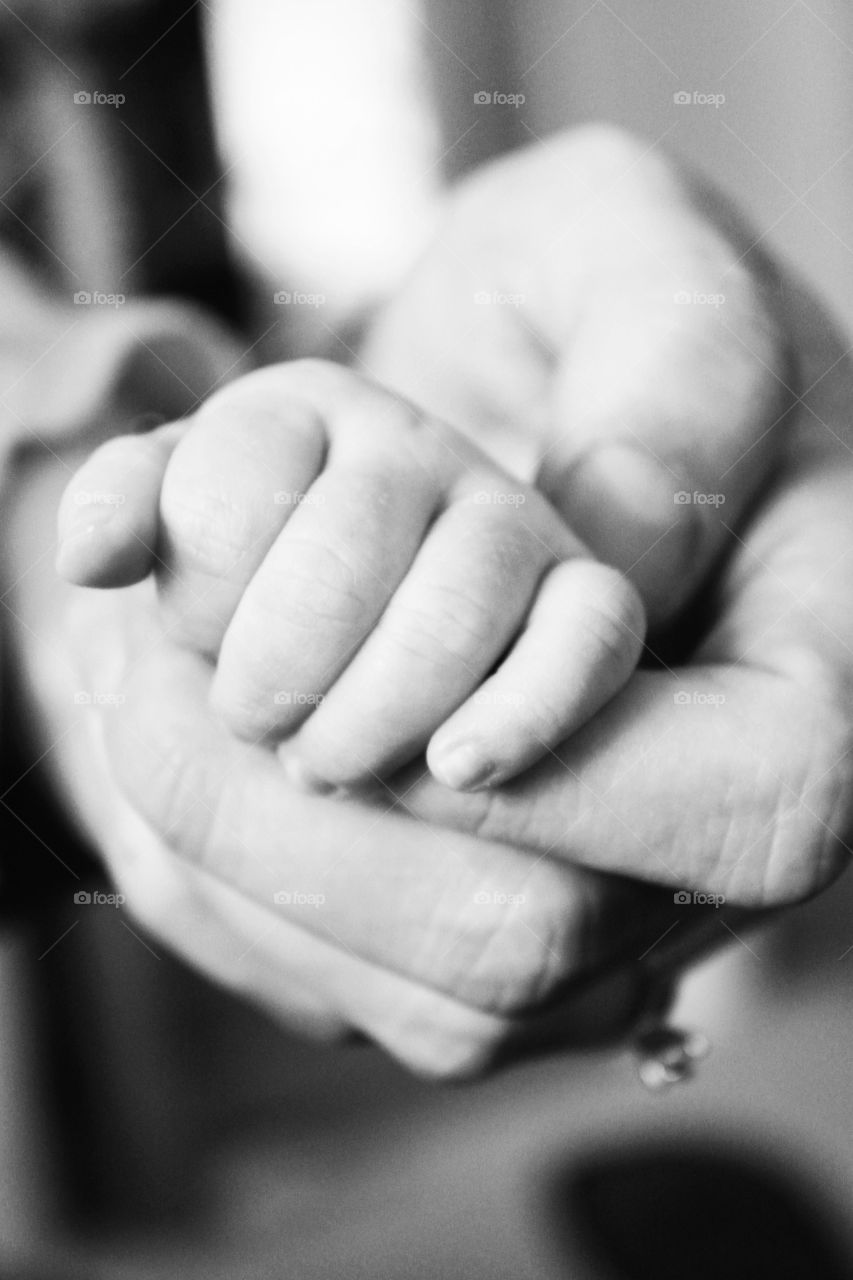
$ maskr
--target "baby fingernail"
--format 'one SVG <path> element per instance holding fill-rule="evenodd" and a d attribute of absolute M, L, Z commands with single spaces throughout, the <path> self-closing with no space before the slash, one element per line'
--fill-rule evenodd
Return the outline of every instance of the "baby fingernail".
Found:
<path fill-rule="evenodd" d="M 494 772 L 494 764 L 474 744 L 464 743 L 452 747 L 441 753 L 430 765 L 433 775 L 443 784 L 457 790 L 471 790 L 485 784 Z"/>
<path fill-rule="evenodd" d="M 63 576 L 73 577 L 78 569 L 86 569 L 93 551 L 97 552 L 99 533 L 113 520 L 123 495 L 77 490 L 64 496 L 60 508 L 57 534 L 58 542 L 56 562 L 59 573 Z"/>
<path fill-rule="evenodd" d="M 103 520 L 72 524 L 62 533 L 58 545 L 55 564 L 58 574 L 73 581 L 79 576 L 84 575 L 89 568 L 92 557 L 98 551 L 97 535 L 104 522 Z"/>

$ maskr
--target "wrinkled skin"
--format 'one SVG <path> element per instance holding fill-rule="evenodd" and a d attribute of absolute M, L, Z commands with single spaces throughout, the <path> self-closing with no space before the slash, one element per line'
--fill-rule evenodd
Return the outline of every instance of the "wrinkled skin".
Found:
<path fill-rule="evenodd" d="M 148 583 L 106 595 L 80 591 L 58 613 L 55 582 L 24 579 L 11 603 L 45 645 L 27 645 L 30 684 L 51 742 L 53 768 L 139 920 L 201 969 L 305 1033 L 334 1038 L 356 1030 L 372 1036 L 415 1070 L 447 1078 L 469 1076 L 556 1035 L 567 1040 L 621 1026 L 631 1007 L 634 963 L 656 938 L 675 884 L 715 890 L 737 903 L 768 906 L 794 902 L 828 885 L 846 857 L 853 652 L 853 460 L 848 445 L 849 365 L 831 327 L 808 297 L 743 256 L 751 238 L 682 184 L 671 165 L 623 134 L 591 129 L 507 159 L 462 188 L 425 263 L 381 317 L 363 355 L 365 368 L 508 457 L 507 442 L 598 553 L 630 574 L 643 596 L 668 665 L 642 669 L 613 703 L 556 755 L 512 785 L 476 795 L 456 795 L 417 770 L 391 811 L 384 800 L 316 797 L 288 786 L 269 751 L 234 740 L 209 709 L 210 666 L 169 640 Z M 22 487 L 14 520 L 28 563 L 48 544 L 39 513 L 56 502 L 67 472 Z M 580 975 L 600 983 L 603 964 L 628 963 L 626 983 L 598 989 L 592 1014 L 577 993 L 546 1015 L 536 1012 Z M 683 606 L 711 573 L 701 599 L 709 622 L 694 652 L 683 641 Z M 121 706 L 75 708 L 70 690 L 120 691 Z M 470 304 L 481 288 L 526 295 L 523 307 Z M 723 493 L 718 507 L 678 506 L 674 492 Z M 325 895 L 323 906 L 274 903 L 277 890 Z M 721 307 L 672 303 L 680 292 L 727 295 Z M 596 442 L 609 447 L 582 475 L 577 460 Z M 799 359 L 802 400 L 793 403 L 790 350 Z"/>

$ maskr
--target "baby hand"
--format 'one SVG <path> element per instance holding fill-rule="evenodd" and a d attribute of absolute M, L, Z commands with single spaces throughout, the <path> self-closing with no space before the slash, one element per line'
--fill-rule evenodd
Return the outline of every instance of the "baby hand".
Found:
<path fill-rule="evenodd" d="M 460 790 L 498 784 L 526 769 L 594 715 L 627 681 L 641 654 L 646 619 L 638 594 L 622 574 L 596 561 L 539 493 L 509 476 L 458 432 L 342 367 L 317 361 L 301 361 L 256 371 L 215 394 L 193 417 L 142 436 L 117 437 L 97 450 L 74 476 L 61 502 L 59 572 L 80 585 L 114 587 L 138 582 L 153 570 L 172 636 L 216 661 L 211 698 L 226 721 L 240 737 L 280 744 L 291 771 L 307 785 L 353 786 L 387 774 L 426 750 L 428 766 L 438 781 Z"/>

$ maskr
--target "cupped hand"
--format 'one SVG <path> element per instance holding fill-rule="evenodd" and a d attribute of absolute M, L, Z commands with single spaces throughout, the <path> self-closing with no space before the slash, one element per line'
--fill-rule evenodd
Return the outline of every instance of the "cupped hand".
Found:
<path fill-rule="evenodd" d="M 152 949 L 167 945 L 211 979 L 252 1002 L 297 1033 L 336 1041 L 355 1033 L 370 1037 L 415 1071 L 444 1078 L 468 1077 L 540 1046 L 617 1039 L 628 1033 L 638 1013 L 648 976 L 634 974 L 633 962 L 666 927 L 672 897 L 652 888 L 638 899 L 634 886 L 458 834 L 394 813 L 386 802 L 313 796 L 289 784 L 269 749 L 236 740 L 210 708 L 211 666 L 170 634 L 150 581 L 114 593 L 85 590 L 58 582 L 51 568 L 53 516 L 70 468 L 55 457 L 18 474 L 5 529 L 22 567 L 5 600 L 20 696 L 30 708 L 30 725 L 67 815 L 81 827 L 124 896 L 131 920 L 126 945 L 137 947 L 138 920 Z M 585 978 L 598 965 L 606 971 L 590 985 Z M 69 901 L 80 883 L 69 876 Z"/>
<path fill-rule="evenodd" d="M 776 272 L 719 197 L 647 144 L 609 126 L 587 126 L 538 142 L 479 171 L 451 196 L 442 227 L 410 279 L 377 318 L 364 346 L 362 364 L 374 377 L 463 429 L 537 482 L 588 546 L 634 579 L 643 594 L 653 630 L 673 621 L 730 541 L 727 530 L 747 512 L 778 458 L 778 438 L 791 400 L 791 350 Z"/>
<path fill-rule="evenodd" d="M 405 809 L 429 821 L 641 880 L 707 891 L 753 907 L 792 903 L 821 889 L 845 864 L 853 793 L 849 755 L 853 728 L 853 438 L 849 421 L 853 376 L 843 340 L 797 281 L 750 251 L 755 236 L 739 226 L 718 197 L 631 138 L 607 129 L 580 131 L 508 159 L 473 180 L 421 268 L 380 320 L 364 356 L 373 373 L 501 447 L 509 424 L 528 447 L 527 465 L 593 549 L 635 579 L 666 647 L 651 642 L 651 662 L 593 722 L 520 781 L 474 796 L 460 796 L 416 776 L 405 779 Z M 489 303 L 472 301 L 474 284 L 494 289 Z M 796 355 L 799 383 L 792 383 L 790 351 Z"/>
<path fill-rule="evenodd" d="M 584 219 L 536 193 L 532 170 L 554 161 L 552 150 L 525 158 L 522 183 L 504 163 L 500 200 L 484 174 L 490 223 L 472 191 L 451 235 L 453 252 L 403 294 L 366 353 L 370 371 L 499 448 L 522 443 L 531 473 L 586 524 L 586 539 L 635 578 L 660 632 L 728 554 L 702 604 L 707 621 L 702 647 L 683 668 L 640 672 L 610 711 L 537 772 L 491 794 L 460 797 L 417 776 L 396 787 L 396 813 L 375 802 L 309 797 L 287 787 L 267 752 L 227 738 L 207 707 L 209 669 L 168 640 L 144 586 L 109 597 L 83 592 L 56 641 L 94 688 L 121 689 L 127 702 L 89 708 L 59 748 L 65 782 L 140 919 L 192 962 L 301 1030 L 332 1036 L 362 1030 L 418 1070 L 447 1076 L 468 1074 L 556 1035 L 570 1041 L 596 1024 L 563 996 L 619 960 L 633 966 L 672 920 L 672 894 L 609 873 L 674 884 L 716 885 L 745 902 L 784 902 L 820 887 L 839 866 L 837 835 L 845 831 L 849 727 L 848 430 L 849 371 L 825 320 L 806 302 L 784 316 L 770 275 L 735 267 L 734 310 L 676 301 L 677 322 L 664 321 L 660 292 L 692 279 L 697 299 L 720 290 L 716 279 L 742 252 L 731 232 L 699 211 L 669 166 L 622 137 L 604 133 L 579 139 L 584 154 L 557 170 L 594 204 Z M 475 303 L 482 336 L 463 342 L 472 311 L 454 311 L 466 263 L 476 262 L 474 292 L 548 242 L 565 232 L 567 257 L 580 223 L 587 223 L 582 262 L 573 278 L 549 271 L 547 298 L 566 318 L 556 350 L 501 302 Z M 621 324 L 594 326 L 582 340 L 580 280 L 592 298 L 596 278 L 609 285 Z M 595 255 L 596 185 L 621 191 L 608 219 L 612 243 Z M 789 342 L 802 348 L 806 404 L 780 421 L 785 403 L 796 399 L 787 373 Z M 624 1027 L 632 980 L 611 991 L 611 1025 Z M 585 384 L 605 397 L 600 413 L 572 411 Z M 658 223 L 668 230 L 641 266 L 627 266 Z M 587 469 L 593 442 L 610 451 L 608 466 Z M 693 492 L 724 496 L 718 505 L 674 502 Z M 521 235 L 508 249 L 496 215 Z M 43 690 L 40 703 L 55 714 L 56 690 Z M 525 217 L 509 216 L 520 188 Z M 586 989 L 597 1005 L 603 990 L 600 979 Z"/>
<path fill-rule="evenodd" d="M 256 1003 L 297 1032 L 334 1040 L 355 1031 L 370 1036 L 419 1073 L 446 1078 L 466 1077 L 539 1044 L 582 1043 L 624 1032 L 637 1012 L 639 989 L 634 973 L 620 971 L 661 931 L 672 899 L 649 890 L 638 913 L 636 893 L 596 874 L 512 850 L 504 844 L 456 834 L 395 812 L 386 804 L 309 795 L 288 784 L 269 751 L 233 738 L 209 708 L 210 668 L 203 658 L 175 644 L 162 624 L 150 582 L 112 594 L 77 591 L 50 642 L 71 664 L 54 672 L 55 689 L 41 688 L 56 740 L 51 759 L 74 812 L 80 815 L 137 921 L 210 977 Z M 605 964 L 609 974 L 588 991 L 582 980 L 592 967 Z M 95 690 L 88 706 L 72 708 L 71 687 Z M 64 684 L 65 720 L 55 718 Z"/>
<path fill-rule="evenodd" d="M 460 433 L 349 370 L 324 361 L 297 361 L 268 367 L 235 381 L 209 399 L 190 420 L 144 435 L 117 437 L 100 446 L 70 481 L 60 506 L 60 572 L 78 584 L 116 587 L 155 575 L 171 637 L 214 661 L 213 702 L 230 729 L 248 740 L 284 744 L 288 763 L 307 784 L 353 787 L 426 753 L 435 775 L 449 785 L 471 787 L 517 775 L 587 720 L 626 682 L 641 654 L 646 620 L 636 589 L 618 571 L 595 560 L 537 489 L 512 478 Z M 122 502 L 79 502 L 102 495 Z"/>

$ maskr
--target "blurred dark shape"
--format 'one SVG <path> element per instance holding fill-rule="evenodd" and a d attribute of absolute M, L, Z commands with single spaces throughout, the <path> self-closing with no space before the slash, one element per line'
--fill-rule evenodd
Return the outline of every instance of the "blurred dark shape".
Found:
<path fill-rule="evenodd" d="M 77 1 L 71 5 L 34 4 L 30 23 L 12 21 L 8 6 L 0 5 L 0 103 L 5 127 L 0 132 L 0 176 L 5 193 L 0 203 L 0 235 L 44 285 L 60 294 L 75 291 L 71 281 L 81 274 L 105 288 L 134 296 L 175 296 L 201 303 L 238 327 L 246 318 L 246 284 L 231 257 L 225 222 L 225 183 L 215 145 L 207 70 L 203 50 L 203 5 L 192 4 L 177 12 L 171 0 Z M 93 89 L 122 94 L 121 110 L 81 112 L 74 104 L 75 93 Z M 71 140 L 59 150 L 57 136 Z"/>
<path fill-rule="evenodd" d="M 731 1147 L 685 1140 L 679 1143 L 639 1145 L 586 1155 L 556 1176 L 549 1201 L 554 1233 L 566 1259 L 578 1257 L 579 1246 L 594 1275 L 614 1280 L 754 1280 L 761 1276 L 781 1280 L 847 1280 L 853 1275 L 853 1259 L 840 1242 L 839 1234 L 804 1178 L 783 1173 L 777 1163 Z"/>
<path fill-rule="evenodd" d="M 203 4 L 176 11 L 170 0 L 154 0 L 133 13 L 121 8 L 96 14 L 97 24 L 88 41 L 88 50 L 96 50 L 103 83 L 123 90 L 128 99 L 114 120 L 114 141 L 123 171 L 123 207 L 116 216 L 129 217 L 131 267 L 128 280 L 131 292 L 179 296 L 200 302 L 235 324 L 242 320 L 242 287 L 227 250 L 221 177 L 215 149 L 207 72 L 202 49 Z"/>

